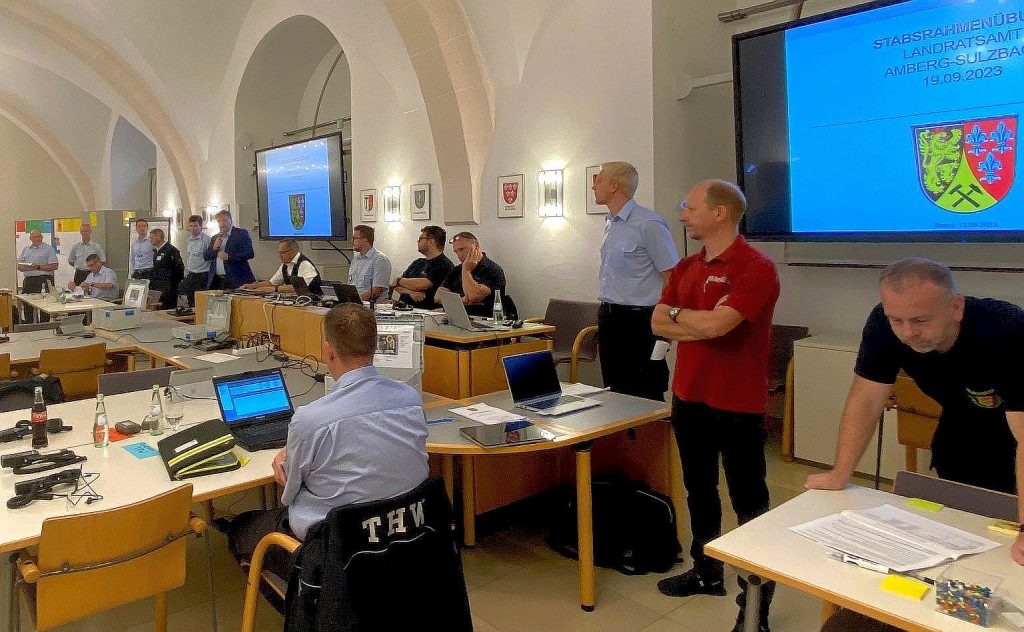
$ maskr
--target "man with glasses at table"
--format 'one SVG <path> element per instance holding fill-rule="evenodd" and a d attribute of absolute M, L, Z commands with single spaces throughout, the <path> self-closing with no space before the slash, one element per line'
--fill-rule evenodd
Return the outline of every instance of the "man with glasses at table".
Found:
<path fill-rule="evenodd" d="M 302 254 L 296 241 L 292 239 L 285 239 L 278 243 L 278 254 L 282 264 L 269 280 L 259 281 L 242 285 L 242 289 L 270 292 L 294 292 L 293 279 L 298 276 L 304 280 L 312 294 L 322 294 L 322 286 L 320 273 L 312 261 Z"/>
<path fill-rule="evenodd" d="M 392 268 L 390 260 L 382 253 L 373 247 L 374 241 L 374 228 L 364 225 L 356 225 L 353 230 L 352 243 L 354 255 L 349 267 L 348 283 L 356 287 L 362 300 L 374 302 L 387 292 L 391 278 Z"/>

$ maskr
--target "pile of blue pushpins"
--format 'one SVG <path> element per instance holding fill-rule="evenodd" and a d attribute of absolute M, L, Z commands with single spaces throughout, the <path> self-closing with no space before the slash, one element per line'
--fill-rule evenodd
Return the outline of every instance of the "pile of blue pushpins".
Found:
<path fill-rule="evenodd" d="M 993 609 L 992 588 L 957 580 L 945 580 L 936 583 L 936 595 L 937 609 L 943 613 L 983 627 L 988 627 L 994 614 Z"/>

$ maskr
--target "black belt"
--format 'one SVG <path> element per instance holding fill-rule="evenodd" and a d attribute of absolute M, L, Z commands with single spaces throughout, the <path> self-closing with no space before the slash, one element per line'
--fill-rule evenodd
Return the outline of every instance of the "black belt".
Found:
<path fill-rule="evenodd" d="M 601 308 L 613 312 L 619 311 L 622 312 L 651 312 L 654 310 L 654 306 L 641 306 L 618 304 L 603 302 L 601 304 Z"/>

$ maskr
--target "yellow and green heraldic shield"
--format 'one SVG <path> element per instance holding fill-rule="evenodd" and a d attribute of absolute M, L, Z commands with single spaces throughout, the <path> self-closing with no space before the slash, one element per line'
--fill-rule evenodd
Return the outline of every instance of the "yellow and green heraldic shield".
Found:
<path fill-rule="evenodd" d="M 1005 198 L 1014 185 L 1017 135 L 1017 115 L 1002 116 L 925 125 L 913 127 L 919 180 L 923 192 L 931 201 L 944 210 L 956 213 L 974 213 L 991 208 Z"/>
<path fill-rule="evenodd" d="M 290 218 L 293 226 L 296 230 L 302 229 L 306 220 L 305 194 L 290 194 L 289 199 Z"/>

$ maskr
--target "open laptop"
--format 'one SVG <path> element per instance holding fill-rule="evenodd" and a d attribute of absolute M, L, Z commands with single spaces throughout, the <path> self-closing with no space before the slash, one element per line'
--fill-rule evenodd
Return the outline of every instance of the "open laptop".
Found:
<path fill-rule="evenodd" d="M 211 366 L 202 368 L 172 371 L 169 378 L 169 386 L 187 399 L 211 399 L 215 397 L 212 382 L 214 375 L 214 370 Z"/>
<path fill-rule="evenodd" d="M 294 412 L 281 369 L 278 368 L 213 378 L 214 390 L 222 416 L 239 445 L 250 451 L 282 447 L 286 444 L 288 427 Z"/>
<path fill-rule="evenodd" d="M 307 296 L 311 293 L 307 283 L 301 276 L 295 275 L 290 279 L 290 284 L 296 296 Z"/>
<path fill-rule="evenodd" d="M 335 304 L 352 303 L 361 305 L 362 301 L 359 295 L 358 290 L 355 286 L 348 284 L 323 282 L 321 285 L 322 295 L 322 301 L 327 302 L 331 302 Z"/>
<path fill-rule="evenodd" d="M 439 290 L 434 297 L 440 301 L 444 309 L 449 324 L 468 331 L 509 331 L 511 327 L 473 321 L 469 316 L 460 296 L 452 292 Z"/>
<path fill-rule="evenodd" d="M 81 337 L 83 334 L 90 333 L 84 326 L 84 315 L 80 314 L 76 314 L 61 319 L 59 324 L 55 331 L 58 335 L 77 336 Z"/>
<path fill-rule="evenodd" d="M 515 406 L 550 416 L 560 415 L 600 405 L 601 401 L 575 396 L 563 396 L 551 352 L 547 350 L 503 357 L 502 359 L 509 387 Z"/>

